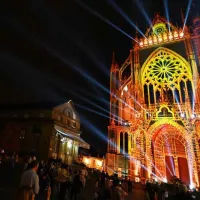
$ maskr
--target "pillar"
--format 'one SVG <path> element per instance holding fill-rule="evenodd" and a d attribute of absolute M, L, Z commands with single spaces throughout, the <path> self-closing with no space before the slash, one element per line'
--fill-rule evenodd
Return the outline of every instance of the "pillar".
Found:
<path fill-rule="evenodd" d="M 174 161 L 175 173 L 176 177 L 180 178 L 179 169 L 178 161 L 178 157 L 174 156 Z"/>

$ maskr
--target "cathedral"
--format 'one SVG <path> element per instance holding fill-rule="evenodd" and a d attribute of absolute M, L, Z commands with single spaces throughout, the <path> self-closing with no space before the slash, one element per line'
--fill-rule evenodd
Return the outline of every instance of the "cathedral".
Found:
<path fill-rule="evenodd" d="M 199 186 L 200 182 L 200 75 L 200 17 L 195 17 L 191 26 L 187 26 L 177 27 L 163 17 L 157 14 L 152 22 L 151 26 L 141 38 L 137 36 L 133 41 L 133 47 L 124 63 L 120 67 L 113 56 L 110 73 L 110 120 L 108 128 L 108 147 L 106 157 L 106 169 L 109 174 L 117 173 L 120 176 L 126 176 L 136 181 L 149 180 L 156 180 L 164 182 L 169 182 L 174 175 L 188 185 Z"/>

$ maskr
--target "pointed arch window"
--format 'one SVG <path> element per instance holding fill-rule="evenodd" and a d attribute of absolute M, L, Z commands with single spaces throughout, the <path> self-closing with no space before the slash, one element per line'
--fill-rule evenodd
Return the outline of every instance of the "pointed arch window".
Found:
<path fill-rule="evenodd" d="M 163 91 L 169 91 L 169 93 L 165 94 L 165 97 L 172 102 L 183 103 L 185 98 L 183 88 L 186 87 L 190 101 L 193 102 L 193 88 L 194 90 L 193 81 L 191 68 L 188 62 L 184 58 L 173 51 L 164 47 L 160 47 L 152 53 L 143 65 L 141 70 L 142 78 L 142 86 L 143 84 L 145 103 L 150 104 L 157 102 L 159 102 L 159 98 L 163 96 Z"/>

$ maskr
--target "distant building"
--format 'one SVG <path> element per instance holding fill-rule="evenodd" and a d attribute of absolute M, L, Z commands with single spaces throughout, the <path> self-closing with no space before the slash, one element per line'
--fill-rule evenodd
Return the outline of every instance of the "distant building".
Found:
<path fill-rule="evenodd" d="M 74 106 L 73 102 L 71 100 L 61 105 L 46 107 L 42 105 L 28 106 L 21 108 L 20 107 L 16 108 L 5 109 L 0 112 L 0 148 L 4 148 L 8 152 L 16 152 L 20 154 L 26 155 L 31 153 L 35 153 L 38 159 L 46 159 L 50 157 L 60 158 L 67 163 L 70 164 L 77 159 L 78 155 L 78 148 L 81 147 L 85 148 L 89 148 L 89 145 L 80 137 L 81 133 L 80 126 L 80 120 Z"/>
<path fill-rule="evenodd" d="M 105 158 L 101 158 L 97 157 L 87 156 L 84 155 L 80 157 L 79 160 L 80 162 L 84 164 L 89 168 L 97 169 L 101 171 L 104 170 L 105 164 Z"/>

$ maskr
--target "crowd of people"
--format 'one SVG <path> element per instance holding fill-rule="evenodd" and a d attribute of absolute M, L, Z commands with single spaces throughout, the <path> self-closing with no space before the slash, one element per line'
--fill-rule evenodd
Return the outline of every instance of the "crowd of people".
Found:
<path fill-rule="evenodd" d="M 67 195 L 70 200 L 76 200 L 77 196 L 80 192 L 82 187 L 84 188 L 86 183 L 86 179 L 88 174 L 86 167 L 83 167 L 78 170 L 76 169 L 72 169 L 72 167 L 65 164 L 60 161 L 54 159 L 50 159 L 46 164 L 43 160 L 39 163 L 33 158 L 29 158 L 27 162 L 24 163 L 24 172 L 21 177 L 20 186 L 22 196 L 26 196 L 29 191 L 30 196 L 35 196 L 38 194 L 40 197 L 43 196 L 43 199 L 54 199 L 65 200 Z M 26 186 L 31 184 L 31 190 Z"/>
<path fill-rule="evenodd" d="M 61 162 L 63 161 L 51 158 L 46 162 L 42 160 L 39 164 L 35 156 L 30 156 L 20 161 L 17 155 L 14 156 L 1 158 L 0 161 L 1 172 L 3 171 L 0 178 L 3 182 L 3 184 L 11 184 L 11 180 L 15 177 L 17 163 L 20 163 L 21 169 L 18 182 L 18 200 L 74 200 L 79 199 L 82 197 L 82 191 L 89 185 L 93 194 L 93 200 L 125 200 L 132 192 L 132 196 L 135 196 L 132 190 L 134 185 L 140 185 L 132 180 L 126 177 L 120 177 L 116 174 L 109 176 L 106 172 L 87 168 L 83 165 L 76 165 L 70 166 Z M 198 199 L 200 194 L 195 190 L 191 190 L 183 183 L 177 179 L 173 179 L 171 183 L 146 182 L 146 184 L 140 187 L 145 195 L 144 194 L 145 200 L 183 200 Z"/>
<path fill-rule="evenodd" d="M 146 183 L 145 190 L 146 199 L 149 200 L 185 200 L 200 199 L 200 193 L 195 189 L 189 189 L 183 182 L 179 181 L 177 182 L 163 183 L 162 181 L 161 183 L 155 182 L 152 183 L 148 182 Z"/>
<path fill-rule="evenodd" d="M 117 174 L 111 177 L 105 172 L 87 168 L 84 166 L 79 166 L 73 165 L 73 167 L 63 163 L 61 160 L 57 160 L 52 158 L 45 162 L 43 160 L 38 163 L 35 156 L 29 156 L 22 160 L 19 159 L 17 155 L 9 157 L 5 156 L 2 160 L 2 171 L 8 171 L 3 175 L 2 180 L 8 180 L 8 176 L 11 176 L 11 179 L 16 178 L 13 173 L 17 173 L 15 169 L 19 161 L 21 166 L 20 175 L 18 186 L 19 186 L 18 199 L 21 200 L 38 200 L 46 199 L 53 200 L 62 200 L 66 199 L 75 200 L 82 195 L 81 193 L 88 184 L 88 176 L 93 180 L 92 185 L 93 191 L 90 192 L 94 194 L 93 199 L 100 200 L 124 200 L 128 193 L 132 191 L 132 182 L 127 179 L 118 179 Z M 9 184 L 12 182 L 8 182 L 8 186 Z"/>

